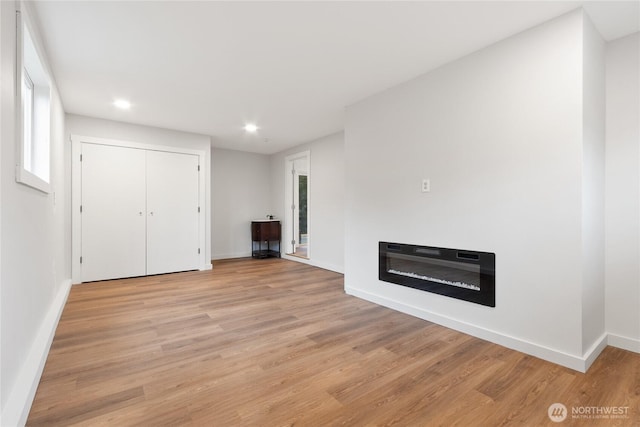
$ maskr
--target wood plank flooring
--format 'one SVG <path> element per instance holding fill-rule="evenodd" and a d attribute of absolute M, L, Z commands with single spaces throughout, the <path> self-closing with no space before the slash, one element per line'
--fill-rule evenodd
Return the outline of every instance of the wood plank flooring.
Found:
<path fill-rule="evenodd" d="M 359 426 L 382 425 L 411 426 L 526 426 L 563 425 L 590 426 L 640 426 L 640 355 L 608 347 L 586 375 L 345 295 L 342 275 L 282 259 L 216 261 L 214 270 L 86 284 L 73 287 L 62 316 L 28 420 L 28 426 L 82 425 L 207 426 Z M 556 401 L 570 407 L 612 406 L 629 408 L 626 419 L 572 419 L 570 415 L 561 425 L 550 421 L 546 409 Z"/>

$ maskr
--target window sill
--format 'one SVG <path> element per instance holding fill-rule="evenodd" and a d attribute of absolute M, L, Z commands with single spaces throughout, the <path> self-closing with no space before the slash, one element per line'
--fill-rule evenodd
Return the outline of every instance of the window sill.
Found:
<path fill-rule="evenodd" d="M 26 185 L 46 194 L 51 193 L 51 185 L 39 177 L 23 168 L 18 166 L 16 172 L 16 182 Z"/>

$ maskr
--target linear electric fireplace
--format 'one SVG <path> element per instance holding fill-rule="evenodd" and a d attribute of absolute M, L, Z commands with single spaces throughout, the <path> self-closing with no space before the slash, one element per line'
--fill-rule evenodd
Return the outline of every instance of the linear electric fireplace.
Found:
<path fill-rule="evenodd" d="M 495 308 L 495 254 L 484 252 L 421 246 L 384 242 L 379 242 L 379 280 L 384 281 L 455 298 Z"/>

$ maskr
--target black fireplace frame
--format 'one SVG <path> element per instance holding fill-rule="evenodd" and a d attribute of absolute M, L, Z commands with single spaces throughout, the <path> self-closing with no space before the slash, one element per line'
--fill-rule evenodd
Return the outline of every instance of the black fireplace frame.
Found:
<path fill-rule="evenodd" d="M 495 307 L 495 253 L 413 245 L 409 244 L 393 243 L 380 241 L 379 246 L 379 280 L 412 288 L 434 293 L 491 307 Z M 387 253 L 394 253 L 409 256 L 446 260 L 460 263 L 478 265 L 480 269 L 480 290 L 469 289 L 462 287 L 453 286 L 419 278 L 410 277 L 392 273 L 387 270 Z"/>

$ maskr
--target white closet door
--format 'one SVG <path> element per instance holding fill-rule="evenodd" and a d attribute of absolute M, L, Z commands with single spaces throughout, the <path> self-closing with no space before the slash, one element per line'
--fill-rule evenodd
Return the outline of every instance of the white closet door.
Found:
<path fill-rule="evenodd" d="M 82 251 L 81 278 L 83 282 L 146 275 L 145 191 L 145 151 L 136 149 L 112 146 L 83 143 L 81 148 L 82 152 L 81 172 L 82 176 L 81 205 Z"/>
<path fill-rule="evenodd" d="M 147 274 L 156 274 L 199 269 L 199 238 L 198 234 L 199 224 L 198 200 L 199 186 L 198 157 L 194 155 L 154 151 L 147 151 Z"/>

